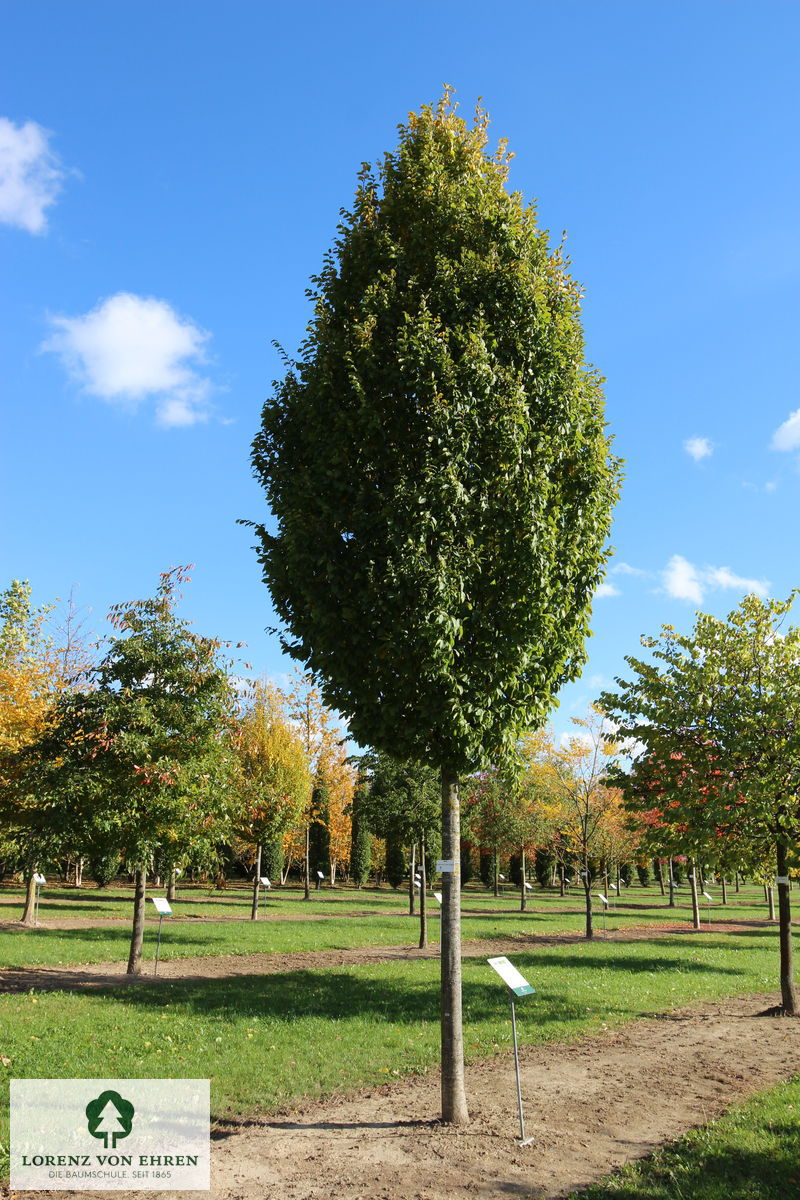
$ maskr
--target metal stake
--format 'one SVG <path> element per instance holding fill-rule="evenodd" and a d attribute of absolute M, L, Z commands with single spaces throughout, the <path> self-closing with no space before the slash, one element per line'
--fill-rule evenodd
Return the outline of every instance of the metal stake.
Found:
<path fill-rule="evenodd" d="M 157 974 L 160 947 L 161 935 L 163 920 L 163 914 L 160 915 L 158 931 L 157 946 L 154 969 L 154 975 Z"/>
<path fill-rule="evenodd" d="M 524 1121 L 521 1088 L 519 1058 L 515 1015 L 514 994 L 509 990 L 514 1048 L 517 1092 L 520 1128 L 520 1146 L 528 1145 L 533 1142 L 533 1138 L 526 1138 Z"/>

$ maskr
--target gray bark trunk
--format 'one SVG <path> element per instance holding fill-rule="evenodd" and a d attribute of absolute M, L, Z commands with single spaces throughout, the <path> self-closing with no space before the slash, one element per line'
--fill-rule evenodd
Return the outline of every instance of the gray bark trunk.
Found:
<path fill-rule="evenodd" d="M 693 927 L 699 930 L 701 926 L 700 919 L 700 913 L 698 899 L 697 874 L 694 859 L 690 859 L 690 878 L 692 906 Z"/>
<path fill-rule="evenodd" d="M 37 868 L 31 868 L 25 875 L 26 892 L 24 909 L 21 922 L 25 926 L 32 927 L 35 922 L 35 904 L 36 884 L 34 880 L 34 875 Z"/>
<path fill-rule="evenodd" d="M 258 918 L 259 896 L 262 851 L 262 847 L 260 842 L 257 847 L 255 863 L 250 919 L 255 922 Z"/>
<path fill-rule="evenodd" d="M 454 871 L 442 873 L 441 935 L 441 1083 L 442 1121 L 456 1125 L 466 1125 L 469 1121 L 464 1081 L 461 963 L 460 892 L 460 819 L 458 781 L 455 774 L 443 767 L 441 773 L 442 795 L 442 856 L 453 861 Z"/>
<path fill-rule="evenodd" d="M 778 883 L 778 896 L 780 920 L 779 931 L 780 953 L 780 973 L 782 1008 L 786 1015 L 798 1016 L 798 998 L 793 972 L 793 954 L 791 924 L 791 909 L 789 891 L 789 885 L 785 883 Z M 787 874 L 787 851 L 784 845 L 778 844 L 776 858 L 778 875 L 785 878 Z"/>
<path fill-rule="evenodd" d="M 133 925 L 127 969 L 127 974 L 139 974 L 141 970 L 141 956 L 144 932 L 146 899 L 146 883 L 147 877 L 145 869 L 136 869 L 135 874 L 135 887 Z"/>
<path fill-rule="evenodd" d="M 421 883 L 420 886 L 420 929 L 419 948 L 423 949 L 427 947 L 427 908 L 426 889 L 427 885 L 425 855 L 425 838 L 423 833 L 420 842 L 420 864 L 419 871 Z"/>

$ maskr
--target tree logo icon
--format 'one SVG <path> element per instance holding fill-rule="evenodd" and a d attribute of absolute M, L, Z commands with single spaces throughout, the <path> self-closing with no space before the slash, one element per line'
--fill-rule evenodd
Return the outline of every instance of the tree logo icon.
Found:
<path fill-rule="evenodd" d="M 96 1138 L 103 1138 L 105 1149 L 114 1149 L 118 1140 L 127 1137 L 131 1132 L 135 1110 L 133 1105 L 116 1091 L 106 1090 L 88 1104 L 85 1111 L 87 1119 L 89 1132 Z"/>

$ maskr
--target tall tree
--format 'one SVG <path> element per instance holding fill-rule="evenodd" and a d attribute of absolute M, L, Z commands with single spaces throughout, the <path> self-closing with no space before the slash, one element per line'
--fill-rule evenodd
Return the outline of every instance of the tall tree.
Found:
<path fill-rule="evenodd" d="M 504 144 L 487 153 L 487 116 L 479 109 L 472 127 L 457 115 L 447 91 L 435 106 L 425 106 L 399 128 L 399 145 L 374 168 L 363 167 L 352 210 L 344 213 L 333 250 L 313 282 L 314 313 L 301 352 L 265 405 L 251 460 L 277 523 L 255 525 L 264 577 L 286 630 L 285 648 L 320 680 L 325 700 L 346 718 L 358 742 L 437 768 L 441 781 L 442 854 L 455 866 L 443 879 L 441 975 L 442 1115 L 447 1122 L 465 1123 L 458 870 L 460 853 L 459 774 L 487 765 L 546 713 L 556 689 L 581 668 L 591 597 L 600 579 L 618 475 L 605 432 L 600 377 L 584 361 L 579 288 L 519 193 L 506 190 L 509 157 Z"/>
<path fill-rule="evenodd" d="M 614 778 L 633 806 L 652 811 L 654 797 L 672 835 L 681 835 L 695 847 L 704 846 L 714 862 L 716 843 L 729 837 L 744 861 L 757 869 L 769 855 L 778 876 L 781 1007 L 786 1014 L 799 1015 L 798 998 L 793 972 L 789 872 L 800 834 L 800 628 L 784 627 L 795 593 L 787 601 L 765 600 L 751 594 L 724 620 L 698 612 L 693 632 L 687 636 L 666 625 L 659 638 L 642 638 L 654 660 L 625 659 L 634 674 L 629 681 L 617 680 L 620 692 L 603 694 L 601 704 L 618 725 L 618 735 L 638 745 L 634 771 L 617 770 Z"/>

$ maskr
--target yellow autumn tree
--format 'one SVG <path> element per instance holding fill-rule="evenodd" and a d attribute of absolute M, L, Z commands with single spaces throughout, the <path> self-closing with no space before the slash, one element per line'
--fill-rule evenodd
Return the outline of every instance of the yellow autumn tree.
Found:
<path fill-rule="evenodd" d="M 251 918 L 257 920 L 262 844 L 280 837 L 295 824 L 308 801 L 311 785 L 309 762 L 301 732 L 291 720 L 285 695 L 271 683 L 258 682 L 246 701 L 238 723 L 238 786 L 240 801 L 237 835 L 256 847 Z"/>

